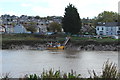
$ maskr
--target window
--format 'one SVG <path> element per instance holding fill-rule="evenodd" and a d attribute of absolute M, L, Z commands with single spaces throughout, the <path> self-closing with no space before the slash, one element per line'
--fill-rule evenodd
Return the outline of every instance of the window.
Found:
<path fill-rule="evenodd" d="M 101 34 L 99 35 L 103 35 L 103 31 L 98 32 Z"/>
<path fill-rule="evenodd" d="M 99 30 L 99 28 L 96 29 Z"/>
<path fill-rule="evenodd" d="M 104 30 L 103 26 L 102 29 L 103 30 Z"/>
<path fill-rule="evenodd" d="M 113 30 L 111 26 L 111 32 Z"/>
<path fill-rule="evenodd" d="M 118 31 L 117 32 L 120 36 L 120 31 Z"/>
<path fill-rule="evenodd" d="M 108 32 L 105 33 L 108 35 Z"/>

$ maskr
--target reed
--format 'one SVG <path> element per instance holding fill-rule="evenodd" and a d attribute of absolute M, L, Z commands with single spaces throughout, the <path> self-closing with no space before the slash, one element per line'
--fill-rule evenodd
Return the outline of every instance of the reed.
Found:
<path fill-rule="evenodd" d="M 10 72 L 8 73 L 6 73 L 2 75 L 2 80 L 8 80 L 12 77 L 10 77 Z"/>
<path fill-rule="evenodd" d="M 108 61 L 110 60 L 106 61 L 104 65 L 103 66 L 102 74 L 101 77 L 104 78 L 110 78 L 114 79 L 117 78 L 118 73 L 117 66 L 116 64 L 111 62 L 111 63 Z"/>
<path fill-rule="evenodd" d="M 25 78 L 28 78 L 30 80 L 35 80 L 44 79 L 42 80 L 47 79 L 49 78 L 50 79 L 75 79 L 80 78 L 81 75 L 79 74 L 75 74 L 77 73 L 72 70 L 70 70 L 72 71 L 68 73 L 64 73 L 62 76 L 62 72 L 61 74 L 60 70 L 55 71 L 52 69 L 48 70 L 50 71 L 43 71 L 43 73 L 39 76 L 35 75 L 37 74 L 31 75 L 27 75 L 29 76 Z"/>
<path fill-rule="evenodd" d="M 119 73 L 120 74 L 118 71 L 117 66 L 115 63 L 109 62 L 109 60 L 108 60 L 103 64 L 102 73 L 101 75 L 97 75 L 95 71 L 93 70 L 92 74 L 94 75 L 92 77 L 90 72 L 89 71 L 90 77 L 91 78 L 93 78 L 95 80 L 100 80 L 98 79 L 105 80 L 116 80 L 120 77 Z"/>

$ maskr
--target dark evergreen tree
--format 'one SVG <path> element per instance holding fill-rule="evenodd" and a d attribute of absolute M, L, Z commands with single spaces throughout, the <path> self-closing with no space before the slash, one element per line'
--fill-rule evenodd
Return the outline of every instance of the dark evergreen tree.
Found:
<path fill-rule="evenodd" d="M 62 26 L 64 30 L 64 32 L 74 34 L 78 34 L 76 33 L 80 32 L 82 22 L 81 24 L 81 20 L 78 12 L 77 13 L 77 9 L 71 4 L 70 3 L 67 7 L 66 9 L 65 7 L 65 14 L 63 19 L 62 20 Z"/>

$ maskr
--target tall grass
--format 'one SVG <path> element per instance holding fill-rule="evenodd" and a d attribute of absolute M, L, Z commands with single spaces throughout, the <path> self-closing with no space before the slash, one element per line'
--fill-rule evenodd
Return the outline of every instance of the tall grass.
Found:
<path fill-rule="evenodd" d="M 30 75 L 29 74 L 27 78 L 31 80 L 35 79 L 36 80 L 41 78 L 42 79 L 49 79 L 47 78 L 52 79 L 71 79 L 80 78 L 81 75 L 80 74 L 76 74 L 72 69 L 71 72 L 62 74 L 60 71 L 61 70 L 53 71 L 53 69 L 48 70 L 50 71 L 43 71 L 43 73 L 39 76 L 35 75 L 37 74 Z"/>
<path fill-rule="evenodd" d="M 2 80 L 10 80 L 8 79 L 12 77 L 11 76 L 10 73 L 9 73 L 2 74 L 2 78 L 1 76 Z"/>
<path fill-rule="evenodd" d="M 95 79 L 99 79 L 97 78 L 104 80 L 116 80 L 120 77 L 120 73 L 118 72 L 117 65 L 114 63 L 108 61 L 110 60 L 108 60 L 103 64 L 102 73 L 101 75 L 97 75 L 95 71 L 93 70 L 92 74 L 93 72 L 93 76 L 89 76 Z M 90 72 L 90 74 L 91 74 L 91 73 Z"/>
<path fill-rule="evenodd" d="M 101 77 L 104 78 L 117 78 L 118 73 L 117 66 L 116 64 L 111 62 L 111 63 L 108 61 L 107 60 L 103 66 L 102 75 Z"/>

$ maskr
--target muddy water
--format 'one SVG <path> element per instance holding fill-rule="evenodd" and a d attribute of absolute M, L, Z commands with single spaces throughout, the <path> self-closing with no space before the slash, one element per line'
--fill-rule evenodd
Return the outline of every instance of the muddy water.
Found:
<path fill-rule="evenodd" d="M 77 72 L 75 73 L 79 73 L 84 77 L 89 77 L 88 70 L 92 70 L 94 69 L 99 75 L 102 69 L 103 63 L 109 59 L 111 62 L 118 63 L 118 52 L 112 51 L 83 51 L 65 50 L 42 50 L 44 51 L 36 50 L 4 50 L 0 51 L 0 65 L 3 65 L 0 68 L 2 67 L 2 72 L 0 72 L 4 74 L 6 73 L 10 73 L 10 76 L 15 78 L 16 77 L 22 77 L 26 74 L 34 74 L 34 73 L 38 74 L 42 73 L 43 69 L 46 70 L 50 70 L 52 67 L 55 70 L 59 70 L 59 69 L 63 72 L 70 72 L 71 68 L 72 69 Z"/>

